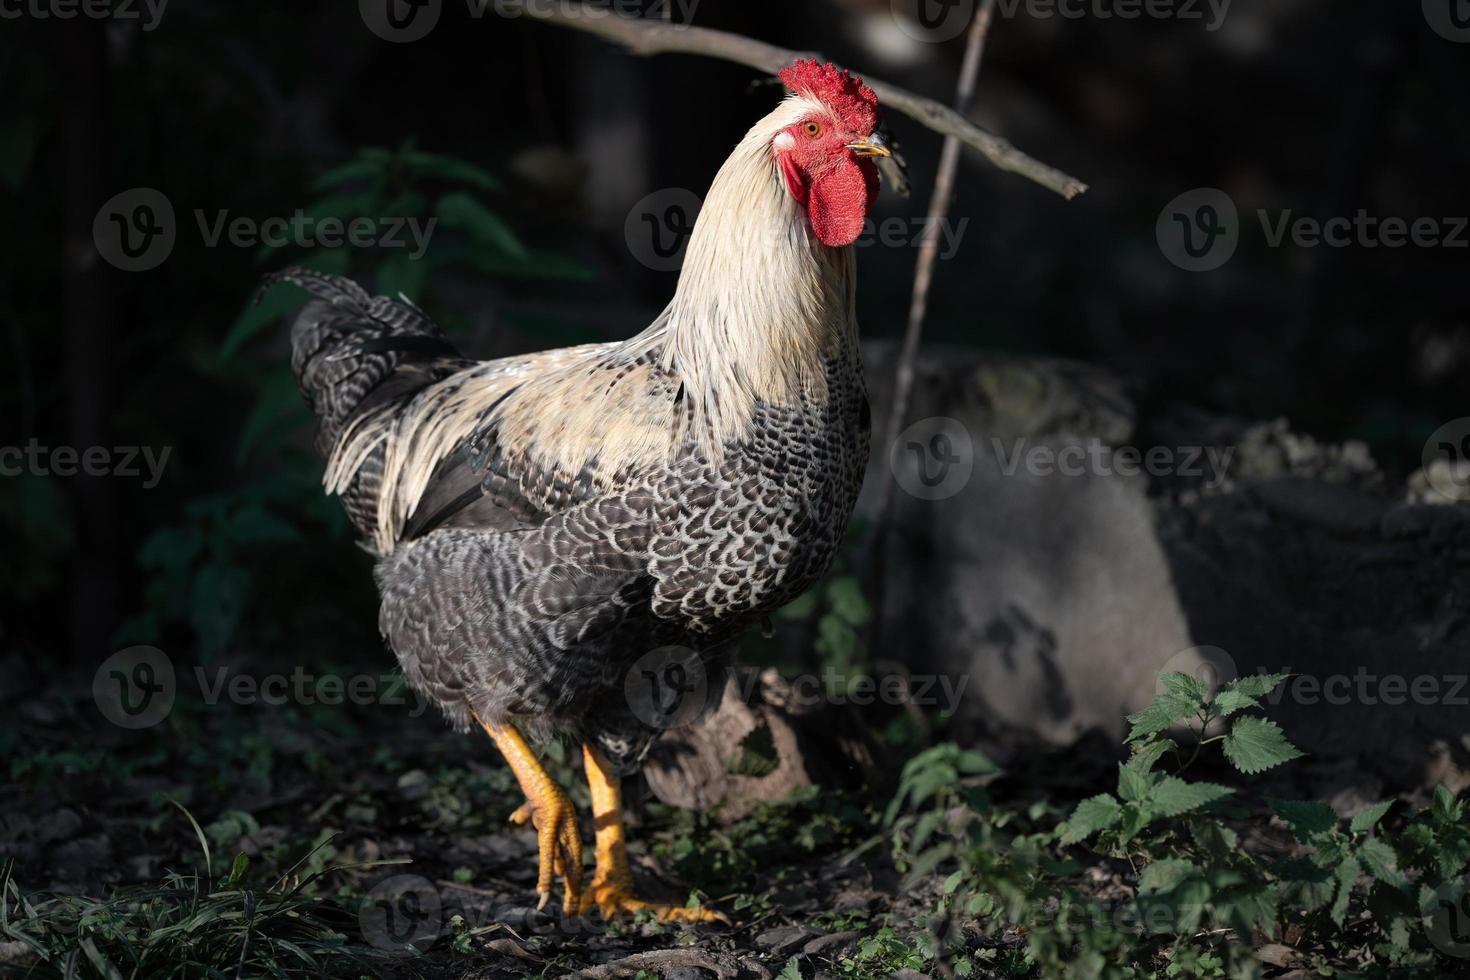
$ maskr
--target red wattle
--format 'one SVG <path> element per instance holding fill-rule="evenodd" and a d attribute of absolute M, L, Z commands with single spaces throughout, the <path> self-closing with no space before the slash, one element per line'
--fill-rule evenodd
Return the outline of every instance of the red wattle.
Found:
<path fill-rule="evenodd" d="M 816 237 L 828 246 L 839 247 L 851 244 L 861 234 L 868 209 L 877 187 L 876 168 L 868 161 L 849 158 L 813 180 L 809 188 L 808 215 Z"/>
<path fill-rule="evenodd" d="M 800 205 L 806 205 L 808 198 L 808 189 L 799 167 L 789 154 L 781 154 L 778 159 L 782 174 L 788 191 L 796 202 Z"/>

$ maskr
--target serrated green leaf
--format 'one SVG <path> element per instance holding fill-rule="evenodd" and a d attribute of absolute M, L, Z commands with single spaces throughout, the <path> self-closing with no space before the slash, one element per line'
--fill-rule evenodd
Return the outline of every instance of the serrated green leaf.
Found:
<path fill-rule="evenodd" d="M 1222 785 L 1205 782 L 1191 782 L 1174 777 L 1165 777 L 1154 786 L 1146 804 L 1159 817 L 1173 817 L 1195 810 L 1210 803 L 1231 795 L 1231 789 Z"/>
<path fill-rule="evenodd" d="M 726 772 L 731 775 L 760 778 L 768 775 L 779 768 L 780 758 L 774 744 L 773 734 L 768 724 L 763 720 L 740 740 L 735 751 L 726 761 Z"/>
<path fill-rule="evenodd" d="M 1178 672 L 1164 672 L 1159 675 L 1161 681 L 1168 693 L 1191 702 L 1196 710 L 1203 708 L 1209 693 L 1209 687 L 1198 678 L 1186 673 Z"/>
<path fill-rule="evenodd" d="M 1307 912 L 1313 912 L 1323 907 L 1331 901 L 1337 889 L 1336 882 L 1331 871 L 1302 858 L 1297 858 L 1275 863 L 1271 870 L 1283 882 L 1283 896 L 1287 901 L 1297 905 Z"/>
<path fill-rule="evenodd" d="M 1217 915 L 1243 936 L 1258 930 L 1269 938 L 1274 936 L 1279 915 L 1280 895 L 1279 889 L 1270 884 L 1255 882 L 1241 888 L 1232 888 L 1223 896 L 1217 894 L 1212 901 Z"/>
<path fill-rule="evenodd" d="M 1368 838 L 1357 847 L 1357 855 L 1363 865 L 1374 879 L 1400 891 L 1406 892 L 1410 891 L 1410 883 L 1398 866 L 1397 855 L 1387 843 L 1377 838 Z"/>
<path fill-rule="evenodd" d="M 1328 805 L 1318 802 L 1303 802 L 1269 799 L 1269 803 L 1273 809 L 1292 830 L 1297 839 L 1304 843 L 1310 843 L 1335 830 L 1339 819 L 1334 810 Z"/>
<path fill-rule="evenodd" d="M 1190 698 L 1167 692 L 1160 695 L 1149 705 L 1142 710 L 1128 717 L 1131 727 L 1126 741 L 1130 742 L 1165 731 L 1174 725 L 1193 715 L 1199 710 L 1199 706 Z"/>
<path fill-rule="evenodd" d="M 1162 757 L 1170 751 L 1177 748 L 1177 744 L 1171 739 L 1162 736 L 1152 738 L 1146 741 L 1134 743 L 1131 756 L 1126 765 L 1130 768 L 1142 773 L 1149 773 Z"/>
<path fill-rule="evenodd" d="M 1464 806 L 1446 786 L 1440 784 L 1436 786 L 1432 808 L 1435 818 L 1444 823 L 1457 823 L 1461 817 Z"/>
<path fill-rule="evenodd" d="M 1104 829 L 1111 827 L 1120 819 L 1120 807 L 1116 799 L 1108 794 L 1102 794 L 1080 802 L 1067 821 L 1061 843 L 1065 846 L 1077 843 Z"/>
<path fill-rule="evenodd" d="M 1213 709 L 1221 717 L 1228 717 L 1240 711 L 1260 707 L 1259 700 L 1241 691 L 1221 690 L 1212 702 Z"/>
<path fill-rule="evenodd" d="M 1122 800 L 1133 803 L 1142 803 L 1148 796 L 1154 784 L 1154 776 L 1149 773 L 1139 771 L 1126 765 L 1119 764 L 1118 795 Z"/>
<path fill-rule="evenodd" d="M 1199 874 L 1199 868 L 1188 860 L 1177 858 L 1157 860 L 1147 866 L 1140 875 L 1138 890 L 1139 894 L 1160 894 L 1170 892 L 1186 880 Z"/>
<path fill-rule="evenodd" d="M 1208 855 L 1217 860 L 1223 860 L 1234 855 L 1239 846 L 1239 836 L 1234 830 L 1215 819 L 1204 817 L 1196 817 L 1189 821 L 1190 833 L 1197 845 Z"/>
<path fill-rule="evenodd" d="M 1355 833 L 1361 833 L 1373 829 L 1395 804 L 1397 800 L 1388 800 L 1373 805 L 1353 817 L 1350 823 L 1350 830 Z"/>
<path fill-rule="evenodd" d="M 1305 754 L 1289 742 L 1278 725 L 1266 719 L 1255 716 L 1244 716 L 1237 719 L 1223 742 L 1224 755 L 1242 773 L 1250 775 L 1259 773 L 1291 760 L 1301 757 Z"/>
<path fill-rule="evenodd" d="M 1230 692 L 1252 698 L 1259 698 L 1271 693 L 1282 683 L 1293 675 L 1289 673 L 1273 673 L 1248 675 L 1237 678 L 1222 686 L 1220 693 Z"/>
<path fill-rule="evenodd" d="M 1145 810 L 1141 805 L 1131 803 L 1122 806 L 1116 833 L 1123 842 L 1130 841 L 1144 828 L 1151 822 L 1152 814 Z"/>
<path fill-rule="evenodd" d="M 1361 873 L 1361 866 L 1356 858 L 1349 857 L 1335 869 L 1333 876 L 1337 883 L 1337 893 L 1329 913 L 1332 920 L 1339 928 L 1343 927 L 1351 898 L 1352 891 Z"/>

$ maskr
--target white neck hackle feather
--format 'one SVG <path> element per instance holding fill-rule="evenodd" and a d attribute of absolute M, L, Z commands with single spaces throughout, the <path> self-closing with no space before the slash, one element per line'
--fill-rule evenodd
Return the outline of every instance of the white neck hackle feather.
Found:
<path fill-rule="evenodd" d="M 589 471 L 595 483 L 610 487 L 618 475 L 667 461 L 691 440 L 704 457 L 717 462 L 728 447 L 748 438 L 757 403 L 793 407 L 821 404 L 827 397 L 826 359 L 836 356 L 857 360 L 852 249 L 826 247 L 815 238 L 803 208 L 789 196 L 771 146 L 784 129 L 814 113 L 829 114 L 819 102 L 792 95 L 751 129 L 717 173 L 693 229 L 673 300 L 646 330 L 625 342 L 566 348 L 479 364 L 424 389 L 405 406 L 390 406 L 360 418 L 343 433 L 327 465 L 326 492 L 343 493 L 374 450 L 384 447 L 374 543 L 379 554 L 390 554 L 440 462 L 489 421 L 494 421 L 499 451 L 566 477 Z M 667 384 L 654 384 L 654 371 L 638 360 L 654 352 L 660 368 L 681 380 L 693 430 L 684 428 L 684 415 Z M 615 385 L 601 366 L 621 371 Z"/>

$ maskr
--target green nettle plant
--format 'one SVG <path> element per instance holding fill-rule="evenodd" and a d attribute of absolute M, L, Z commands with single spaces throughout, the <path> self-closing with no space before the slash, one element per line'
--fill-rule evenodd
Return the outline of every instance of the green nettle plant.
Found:
<path fill-rule="evenodd" d="M 1462 907 L 1470 845 L 1465 805 L 1441 785 L 1426 810 L 1394 817 L 1394 799 L 1372 805 L 1344 823 L 1327 803 L 1272 799 L 1248 807 L 1228 785 L 1186 778 L 1185 773 L 1214 745 L 1242 776 L 1253 776 L 1303 756 L 1278 725 L 1259 715 L 1262 700 L 1290 676 L 1269 674 L 1238 678 L 1214 692 L 1193 676 L 1161 674 L 1163 690 L 1148 707 L 1129 717 L 1131 757 L 1119 766 L 1117 790 L 1081 801 L 1065 819 L 1046 827 L 1049 807 L 1039 803 L 1024 814 L 993 807 L 978 783 L 995 768 L 981 757 L 944 745 L 912 758 L 886 816 L 896 858 L 915 882 L 952 864 L 936 908 L 935 953 L 974 946 L 963 938 L 966 922 L 989 937 L 1010 928 L 1024 938 L 1024 953 L 1014 958 L 1002 947 L 969 952 L 948 962 L 956 975 L 969 976 L 983 959 L 991 972 L 1089 977 L 1163 976 L 1260 976 L 1262 959 L 1331 976 L 1345 968 L 1441 970 L 1448 961 L 1455 925 L 1435 931 L 1435 917 Z M 1263 848 L 1255 842 L 1274 814 L 1296 840 Z M 1127 892 L 1097 886 L 1098 864 L 1115 866 Z"/>

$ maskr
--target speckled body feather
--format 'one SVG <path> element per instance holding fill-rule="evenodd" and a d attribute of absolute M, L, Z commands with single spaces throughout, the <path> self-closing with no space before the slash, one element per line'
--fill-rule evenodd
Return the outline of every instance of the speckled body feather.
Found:
<path fill-rule="evenodd" d="M 439 331 L 408 303 L 371 297 L 350 281 L 296 270 L 280 275 L 315 294 L 293 327 L 294 365 L 301 388 L 321 419 L 320 443 L 328 458 L 327 489 L 341 495 L 352 523 L 379 555 L 380 626 L 413 687 L 426 693 L 460 730 L 481 718 L 570 733 L 595 742 L 616 765 L 634 766 L 659 731 L 629 705 L 623 686 L 630 666 L 652 650 L 674 646 L 695 650 L 709 669 L 709 698 L 723 687 L 716 667 L 735 640 L 758 618 L 795 598 L 825 573 L 845 530 L 867 460 L 869 423 L 856 338 L 852 251 L 819 243 L 781 183 L 769 149 L 776 134 L 816 105 L 796 95 L 755 126 L 718 174 L 697 223 L 674 300 L 647 331 L 623 343 L 591 345 L 481 363 L 467 362 L 445 344 Z"/>

